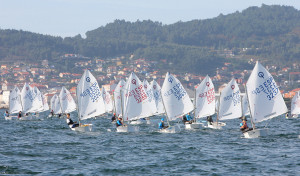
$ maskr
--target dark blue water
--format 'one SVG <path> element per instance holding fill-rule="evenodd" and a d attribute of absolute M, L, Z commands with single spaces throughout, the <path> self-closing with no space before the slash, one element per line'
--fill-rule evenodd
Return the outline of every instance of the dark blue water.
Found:
<path fill-rule="evenodd" d="M 140 126 L 140 133 L 115 133 L 115 126 L 111 124 L 109 118 L 90 119 L 86 121 L 94 123 L 94 132 L 84 133 L 71 131 L 63 119 L 54 118 L 41 121 L 6 121 L 1 115 L 0 126 L 0 175 L 127 175 L 300 175 L 300 140 L 298 136 L 300 132 L 300 119 L 287 120 L 282 117 L 275 118 L 268 121 L 271 135 L 267 137 L 254 139 L 243 139 L 239 129 L 239 119 L 226 121 L 227 125 L 223 130 L 206 129 L 191 131 L 184 130 L 176 134 L 162 134 L 157 132 L 157 124 Z M 261 123 L 256 126 L 263 126 L 267 123 Z"/>

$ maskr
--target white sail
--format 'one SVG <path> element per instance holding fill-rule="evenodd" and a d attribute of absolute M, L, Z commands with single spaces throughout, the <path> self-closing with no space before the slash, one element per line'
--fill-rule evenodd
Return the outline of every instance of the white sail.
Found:
<path fill-rule="evenodd" d="M 81 78 L 77 87 L 78 110 L 79 118 L 82 120 L 97 116 L 105 113 L 105 106 L 103 100 L 102 94 L 97 81 L 95 77 L 91 74 L 89 70 L 86 70 Z"/>
<path fill-rule="evenodd" d="M 147 95 L 143 85 L 137 76 L 133 73 L 131 73 L 131 74 L 122 90 L 122 95 L 124 95 L 124 120 L 133 120 L 154 115 L 154 113 L 150 107 L 151 106 Z"/>
<path fill-rule="evenodd" d="M 49 106 L 47 102 L 47 97 L 43 94 L 42 93 L 43 107 L 43 111 L 45 111 L 49 110 Z"/>
<path fill-rule="evenodd" d="M 162 101 L 161 92 L 161 88 L 159 84 L 154 80 L 153 80 L 150 85 L 151 86 L 153 91 L 153 95 L 155 100 L 157 112 L 156 114 L 159 115 L 157 114 L 161 114 L 165 113 L 164 107 Z"/>
<path fill-rule="evenodd" d="M 34 98 L 34 100 L 32 106 L 32 111 L 35 112 L 42 112 L 44 108 L 43 104 L 43 100 L 42 95 L 38 88 L 36 87 L 31 88 L 33 89 L 33 93 L 32 94 Z"/>
<path fill-rule="evenodd" d="M 19 113 L 19 111 L 22 111 L 22 107 L 20 94 L 20 90 L 16 86 L 10 91 L 9 100 L 9 113 L 11 114 L 15 113 Z"/>
<path fill-rule="evenodd" d="M 59 97 L 61 105 L 61 109 L 62 113 L 68 113 L 72 112 L 76 110 L 76 104 L 70 92 L 64 87 L 63 86 L 60 92 Z"/>
<path fill-rule="evenodd" d="M 241 102 L 240 91 L 238 85 L 235 80 L 236 79 L 232 79 L 222 91 L 220 97 L 220 102 L 219 111 L 219 115 L 218 113 L 219 120 L 225 120 L 239 118 L 242 116 L 242 111 Z"/>
<path fill-rule="evenodd" d="M 23 113 L 33 112 L 32 110 L 32 106 L 34 99 L 34 98 L 32 94 L 32 89 L 28 83 L 25 83 L 21 91 L 21 100 L 23 108 Z"/>
<path fill-rule="evenodd" d="M 120 94 L 121 88 L 125 85 L 125 81 L 122 79 L 121 79 L 115 89 L 113 93 L 114 97 L 114 100 L 115 112 L 118 117 L 121 113 L 122 115 L 121 99 L 121 92 Z"/>
<path fill-rule="evenodd" d="M 61 104 L 58 96 L 56 94 L 53 96 L 55 96 L 54 100 L 55 98 L 54 104 L 53 113 L 56 114 L 61 114 L 62 112 Z"/>
<path fill-rule="evenodd" d="M 58 95 L 53 95 L 50 101 L 50 109 L 51 107 L 50 111 L 54 111 L 55 107 L 55 103 L 57 96 Z"/>
<path fill-rule="evenodd" d="M 105 104 L 106 113 L 107 112 L 111 112 L 113 109 L 113 104 L 111 94 L 110 96 L 109 92 L 106 91 L 104 87 L 102 87 L 102 90 L 103 100 Z"/>
<path fill-rule="evenodd" d="M 179 117 L 190 112 L 194 109 L 194 106 L 189 97 L 186 91 L 182 85 L 179 80 L 172 75 L 168 73 L 167 73 L 161 90 L 163 103 L 164 103 L 165 109 L 169 120 L 174 120 Z"/>
<path fill-rule="evenodd" d="M 196 95 L 195 100 L 196 98 L 195 112 L 195 116 L 198 118 L 200 118 L 213 115 L 214 114 L 215 114 L 216 105 L 215 100 L 215 90 L 212 81 L 209 76 L 206 76 L 205 78 L 196 89 Z"/>
<path fill-rule="evenodd" d="M 254 123 L 264 121 L 280 115 L 285 113 L 288 111 L 285 103 L 278 87 L 275 81 L 270 73 L 258 62 L 257 62 L 250 76 L 246 85 L 250 109 L 251 116 Z"/>
<path fill-rule="evenodd" d="M 149 107 L 154 114 L 157 114 L 157 111 L 156 104 L 153 92 L 153 90 L 148 81 L 147 80 L 143 80 L 143 85 L 146 92 L 146 94 L 148 98 L 149 103 Z"/>
<path fill-rule="evenodd" d="M 242 106 L 243 110 L 242 108 L 243 112 L 243 116 L 249 116 L 250 114 L 248 101 L 247 94 L 245 94 L 242 98 Z"/>
<path fill-rule="evenodd" d="M 291 114 L 300 114 L 300 91 L 298 91 L 292 99 L 291 104 Z"/>

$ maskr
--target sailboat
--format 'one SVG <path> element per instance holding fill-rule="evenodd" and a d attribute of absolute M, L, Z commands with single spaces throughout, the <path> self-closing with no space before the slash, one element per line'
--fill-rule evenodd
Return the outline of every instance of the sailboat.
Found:
<path fill-rule="evenodd" d="M 80 80 L 77 86 L 77 88 L 76 92 L 78 108 L 77 108 L 79 124 L 79 127 L 72 128 L 70 127 L 72 130 L 77 131 L 85 132 L 86 131 L 92 131 L 92 124 L 81 124 L 81 120 L 89 119 L 90 118 L 101 115 L 105 113 L 105 104 L 104 104 L 102 95 L 98 83 L 96 79 L 91 73 L 89 70 L 85 70 L 85 71 Z"/>
<path fill-rule="evenodd" d="M 42 99 L 42 98 L 38 96 L 41 96 L 41 94 L 38 89 L 33 87 L 33 88 L 27 83 L 25 83 L 22 89 L 21 93 L 21 97 L 22 109 L 24 110 L 21 112 L 26 114 L 26 115 L 21 117 L 20 120 L 36 120 L 40 118 L 30 113 L 35 113 L 42 109 L 43 108 Z"/>
<path fill-rule="evenodd" d="M 54 114 L 57 115 L 61 114 L 62 112 L 61 104 L 59 98 L 60 97 L 55 94 L 53 97 L 54 97 L 54 103 L 52 109 Z"/>
<path fill-rule="evenodd" d="M 298 91 L 292 99 L 291 104 L 291 116 L 294 118 L 298 117 L 298 116 L 300 113 L 300 91 Z"/>
<path fill-rule="evenodd" d="M 10 91 L 9 100 L 9 112 L 10 116 L 8 117 L 5 116 L 5 120 L 17 120 L 18 118 L 18 116 L 11 116 L 11 114 L 16 114 L 20 112 L 21 110 L 22 112 L 22 106 L 20 96 L 20 90 L 16 86 Z"/>
<path fill-rule="evenodd" d="M 165 113 L 164 107 L 162 101 L 161 92 L 161 88 L 159 84 L 154 80 L 153 80 L 150 85 L 151 88 L 152 86 L 153 95 L 155 102 L 157 111 L 155 115 L 159 115 Z"/>
<path fill-rule="evenodd" d="M 220 94 L 220 102 L 218 110 L 217 120 L 217 123 L 215 123 L 211 126 L 214 128 L 219 128 L 227 124 L 221 124 L 221 126 L 218 122 L 220 120 L 226 120 L 240 118 L 242 115 L 242 107 L 241 102 L 240 91 L 238 85 L 235 80 L 236 79 L 232 79 L 222 91 Z"/>
<path fill-rule="evenodd" d="M 243 133 L 246 138 L 255 138 L 261 136 L 266 136 L 268 133 L 268 128 L 258 129 L 255 127 L 255 123 L 258 123 L 278 116 L 283 114 L 287 112 L 288 110 L 278 87 L 274 79 L 270 73 L 257 61 L 256 64 L 247 82 L 246 87 L 246 91 L 248 99 L 250 112 L 251 121 L 253 130 L 249 131 Z"/>
<path fill-rule="evenodd" d="M 43 107 L 43 111 L 48 111 L 49 110 L 49 106 L 47 102 L 47 97 L 43 94 L 42 93 Z"/>
<path fill-rule="evenodd" d="M 108 91 L 107 92 L 103 86 L 102 89 L 103 100 L 105 104 L 105 108 L 107 113 L 112 112 L 113 110 L 113 105 L 112 98 Z"/>
<path fill-rule="evenodd" d="M 216 113 L 215 108 L 216 104 L 215 99 L 215 90 L 212 81 L 208 75 L 205 78 L 195 90 L 195 96 L 194 103 L 195 109 L 194 111 L 195 123 L 185 125 L 186 129 L 198 129 L 202 127 L 203 127 L 203 123 L 200 123 L 196 122 L 196 119 L 199 118 L 203 118 L 209 116 L 211 116 Z"/>
<path fill-rule="evenodd" d="M 168 133 L 175 133 L 180 131 L 180 127 L 176 125 L 177 126 L 170 126 L 169 120 L 170 121 L 177 119 L 177 118 L 194 110 L 194 106 L 189 97 L 186 91 L 178 79 L 168 72 L 166 75 L 161 91 L 162 99 L 169 127 L 165 129 L 163 129 L 159 132 Z"/>
<path fill-rule="evenodd" d="M 157 114 L 156 102 L 155 101 L 152 88 L 146 79 L 144 80 L 143 80 L 142 84 L 143 86 L 148 99 L 149 104 L 148 108 L 150 108 L 153 113 L 154 111 L 153 115 Z M 147 117 L 147 121 L 145 118 L 143 118 L 136 120 L 131 121 L 130 124 L 140 124 L 145 123 L 150 124 L 150 120 L 148 116 L 143 114 L 140 116 L 145 117 Z"/>
<path fill-rule="evenodd" d="M 76 104 L 70 92 L 63 86 L 60 92 L 59 97 L 59 99 L 58 97 L 60 104 L 59 102 L 59 106 L 58 104 L 56 105 L 61 107 L 61 113 L 65 114 L 68 113 L 72 112 L 76 110 Z"/>
<path fill-rule="evenodd" d="M 121 92 L 122 108 L 122 112 L 123 122 L 124 120 L 128 121 L 137 120 L 141 118 L 153 116 L 155 112 L 150 108 L 151 105 L 148 97 L 142 83 L 137 76 L 133 73 L 131 73 L 125 85 L 122 89 Z M 121 126 L 117 127 L 117 132 L 129 132 L 131 131 L 133 127 L 128 125 L 126 126 Z M 136 128 L 132 130 L 136 131 Z"/>
<path fill-rule="evenodd" d="M 122 114 L 122 110 L 121 95 L 121 90 L 124 85 L 125 85 L 125 82 L 122 78 L 117 85 L 113 93 L 114 105 L 114 112 L 115 112 L 117 117 Z"/>

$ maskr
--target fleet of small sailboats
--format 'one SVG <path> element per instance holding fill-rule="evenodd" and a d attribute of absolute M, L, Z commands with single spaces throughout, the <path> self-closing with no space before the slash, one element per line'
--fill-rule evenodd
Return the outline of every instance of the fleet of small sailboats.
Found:
<path fill-rule="evenodd" d="M 208 74 L 195 90 L 195 95 L 193 103 L 179 79 L 167 72 L 162 88 L 154 79 L 151 84 L 146 80 L 142 81 L 132 72 L 126 81 L 120 80 L 118 84 L 111 94 L 103 87 L 100 89 L 97 81 L 89 70 L 85 70 L 77 86 L 76 94 L 77 102 L 76 104 L 70 92 L 63 86 L 59 94 L 54 94 L 50 101 L 50 109 L 48 105 L 46 96 L 41 93 L 37 87 L 32 87 L 26 82 L 21 91 L 16 86 L 11 90 L 9 98 L 9 114 L 16 114 L 20 112 L 31 115 L 21 117 L 22 120 L 36 120 L 40 117 L 34 114 L 50 110 L 54 114 L 66 114 L 77 110 L 79 125 L 75 127 L 69 126 L 73 131 L 92 131 L 93 124 L 88 123 L 83 125 L 81 121 L 94 117 L 113 112 L 118 118 L 122 118 L 123 125 L 116 127 L 116 132 L 129 132 L 138 131 L 138 127 L 131 125 L 146 122 L 145 117 L 149 120 L 152 116 L 165 114 L 165 118 L 167 122 L 168 126 L 159 131 L 163 133 L 175 133 L 181 131 L 180 125 L 172 123 L 170 123 L 193 111 L 194 119 L 184 124 L 186 129 L 199 129 L 204 127 L 216 129 L 220 129 L 227 124 L 219 121 L 239 118 L 250 115 L 251 123 L 254 130 L 249 130 L 243 133 L 245 138 L 254 138 L 267 135 L 268 129 L 264 128 L 256 128 L 254 124 L 282 115 L 288 111 L 278 87 L 271 74 L 258 62 L 257 62 L 253 70 L 245 87 L 246 92 L 242 97 L 238 84 L 233 78 L 220 93 L 219 99 L 216 97 L 215 90 L 213 83 Z M 300 92 L 297 92 L 291 103 L 291 114 L 296 115 L 300 114 Z M 217 122 L 207 123 L 207 126 L 196 120 L 217 114 Z M 10 116 L 4 118 L 7 120 L 19 119 L 18 116 Z"/>

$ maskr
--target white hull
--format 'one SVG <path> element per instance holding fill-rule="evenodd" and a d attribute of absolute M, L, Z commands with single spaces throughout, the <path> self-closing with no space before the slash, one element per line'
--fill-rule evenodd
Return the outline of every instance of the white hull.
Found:
<path fill-rule="evenodd" d="M 84 132 L 88 132 L 92 131 L 92 124 L 82 124 L 81 126 L 73 128 L 69 127 L 71 128 L 71 130 L 75 131 Z"/>
<path fill-rule="evenodd" d="M 19 120 L 28 121 L 42 120 L 42 118 L 38 116 L 32 115 L 27 115 L 29 116 L 24 116 L 20 118 L 19 119 Z"/>
<path fill-rule="evenodd" d="M 126 125 L 128 126 L 121 126 L 117 127 L 117 132 L 126 132 L 124 133 L 129 132 L 135 132 L 139 131 L 139 128 L 138 127 L 130 126 Z"/>
<path fill-rule="evenodd" d="M 268 129 L 266 128 L 262 129 L 257 129 L 245 132 L 246 133 L 243 133 L 245 138 L 257 138 L 263 136 L 267 136 L 268 134 Z"/>
<path fill-rule="evenodd" d="M 177 133 L 181 131 L 180 127 L 176 125 L 177 126 L 173 126 L 163 129 L 162 129 L 158 132 L 163 133 Z"/>
<path fill-rule="evenodd" d="M 147 122 L 146 120 L 138 119 L 139 120 L 130 121 L 131 126 L 132 125 L 136 125 L 148 123 Z"/>
<path fill-rule="evenodd" d="M 207 123 L 207 128 L 218 129 L 222 129 L 223 126 L 226 126 L 226 123 L 220 122 L 218 122 L 218 124 L 215 122 L 211 123 L 213 124 Z"/>
<path fill-rule="evenodd" d="M 12 116 L 6 117 L 5 115 L 5 120 L 18 120 L 18 116 Z"/>
<path fill-rule="evenodd" d="M 203 128 L 204 124 L 203 126 L 203 123 L 194 123 L 190 124 L 189 123 L 185 124 L 185 129 L 199 129 Z"/>

